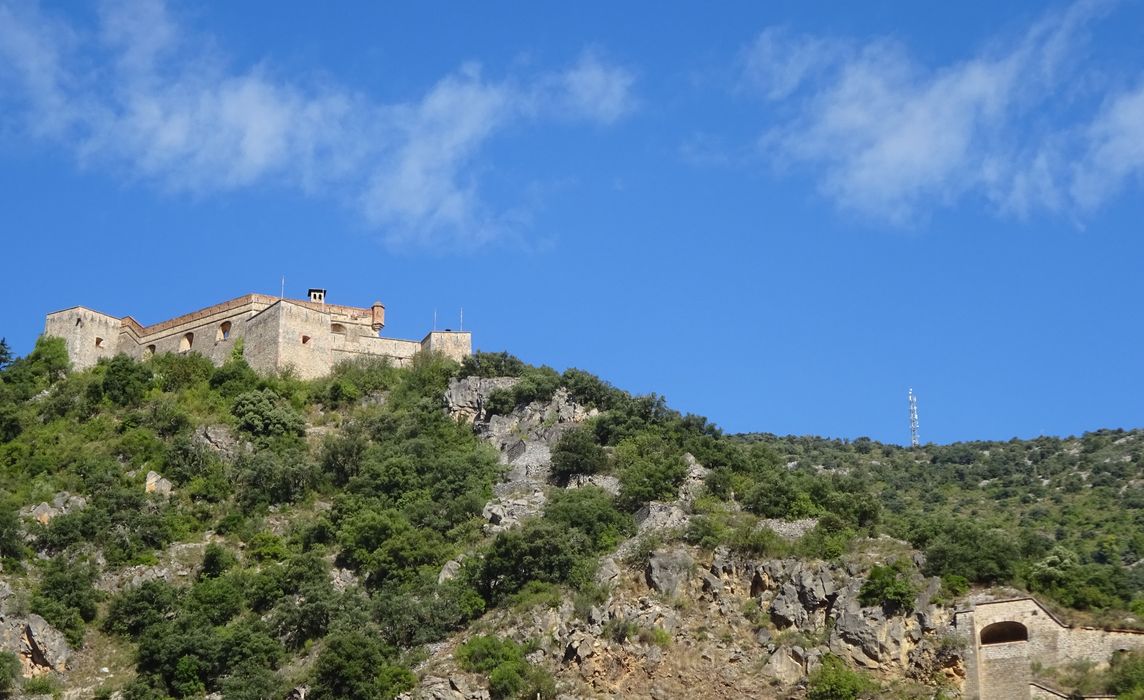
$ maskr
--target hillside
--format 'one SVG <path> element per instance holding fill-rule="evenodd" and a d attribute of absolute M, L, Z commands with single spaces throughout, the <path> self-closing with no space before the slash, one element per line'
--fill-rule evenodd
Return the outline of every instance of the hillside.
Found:
<path fill-rule="evenodd" d="M 658 396 L 632 396 L 583 371 L 531 367 L 504 353 L 479 353 L 459 364 L 425 353 L 401 370 L 379 360 L 342 364 L 325 380 L 256 376 L 237 351 L 222 368 L 197 355 L 159 355 L 141 364 L 123 356 L 71 373 L 60 341 L 41 340 L 26 358 L 0 357 L 0 685 L 3 693 L 72 697 L 379 698 L 586 697 L 957 697 L 966 683 L 965 643 L 953 625 L 953 612 L 975 602 L 1032 595 L 1074 625 L 1144 629 L 1144 432 L 1111 430 L 1070 437 L 905 448 L 873 442 L 759 434 L 725 435 L 705 418 L 676 413 Z M 1144 694 L 1144 656 L 1128 654 L 1105 666 L 1038 668 L 1040 681 L 1068 691 Z"/>

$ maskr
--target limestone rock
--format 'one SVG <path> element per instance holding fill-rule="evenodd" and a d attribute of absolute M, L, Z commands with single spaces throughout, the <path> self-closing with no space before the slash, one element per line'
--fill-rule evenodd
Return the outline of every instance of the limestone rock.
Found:
<path fill-rule="evenodd" d="M 647 584 L 655 590 L 669 596 L 675 595 L 688 578 L 694 566 L 694 562 L 690 554 L 682 549 L 667 549 L 654 552 L 650 558 L 645 573 Z"/>
<path fill-rule="evenodd" d="M 804 673 L 804 667 L 799 661 L 795 659 L 791 648 L 782 645 L 772 653 L 762 669 L 763 674 L 777 679 L 784 684 L 792 684 L 800 680 Z"/>
<path fill-rule="evenodd" d="M 597 584 L 607 589 L 614 588 L 619 581 L 621 570 L 615 558 L 613 557 L 606 557 L 601 562 L 595 578 Z"/>
<path fill-rule="evenodd" d="M 685 528 L 689 522 L 690 518 L 679 505 L 672 503 L 665 503 L 657 501 L 651 501 L 634 515 L 639 535 L 654 531 L 673 530 Z"/>
<path fill-rule="evenodd" d="M 172 490 L 173 486 L 171 482 L 158 473 L 152 470 L 147 473 L 145 487 L 145 493 L 155 493 L 164 496 L 169 496 Z"/>
<path fill-rule="evenodd" d="M 543 491 L 538 490 L 529 494 L 507 497 L 497 498 L 489 502 L 482 511 L 482 515 L 487 522 L 484 528 L 486 534 L 494 534 L 508 529 L 520 523 L 523 519 L 534 516 L 540 513 L 547 499 Z"/>
<path fill-rule="evenodd" d="M 47 525 L 53 518 L 81 509 L 86 506 L 87 500 L 84 496 L 70 494 L 64 490 L 55 494 L 51 502 L 43 502 L 35 506 L 25 508 L 20 511 L 21 516 L 32 518 L 42 525 Z"/>
<path fill-rule="evenodd" d="M 594 486 L 600 488 L 614 496 L 618 495 L 620 490 L 620 483 L 618 478 L 610 475 L 573 475 L 569 480 L 567 488 L 572 489 L 587 486 Z"/>
<path fill-rule="evenodd" d="M 192 437 L 192 441 L 196 444 L 207 448 L 226 461 L 233 461 L 245 447 L 234 436 L 229 426 L 223 425 L 208 425 L 197 428 Z"/>
<path fill-rule="evenodd" d="M 52 671 L 65 671 L 72 652 L 63 634 L 50 625 L 40 615 L 30 614 L 25 617 L 10 617 L 0 618 L 0 651 L 12 653 L 18 656 L 22 665 L 22 671 L 25 676 L 37 676 Z"/>
<path fill-rule="evenodd" d="M 455 578 L 461 569 L 461 559 L 459 558 L 448 561 L 442 568 L 437 579 L 438 585 L 442 584 Z"/>
<path fill-rule="evenodd" d="M 472 424 L 476 421 L 486 419 L 486 409 L 489 396 L 494 390 L 510 388 L 518 382 L 519 378 L 493 378 L 467 377 L 452 382 L 445 393 L 446 406 L 451 416 L 456 420 Z"/>
<path fill-rule="evenodd" d="M 705 481 L 711 470 L 706 468 L 696 460 L 694 456 L 689 453 L 685 453 L 684 458 L 687 468 L 687 474 L 679 490 L 679 503 L 689 507 L 705 488 Z"/>

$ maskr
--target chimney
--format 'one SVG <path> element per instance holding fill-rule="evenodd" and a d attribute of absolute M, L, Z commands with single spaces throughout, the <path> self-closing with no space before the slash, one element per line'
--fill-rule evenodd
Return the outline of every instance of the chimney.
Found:
<path fill-rule="evenodd" d="M 371 307 L 371 328 L 375 333 L 379 333 L 384 326 L 384 307 L 380 301 L 375 301 Z"/>
<path fill-rule="evenodd" d="M 326 289 L 310 288 L 308 292 L 309 301 L 322 304 L 326 303 L 325 302 Z"/>

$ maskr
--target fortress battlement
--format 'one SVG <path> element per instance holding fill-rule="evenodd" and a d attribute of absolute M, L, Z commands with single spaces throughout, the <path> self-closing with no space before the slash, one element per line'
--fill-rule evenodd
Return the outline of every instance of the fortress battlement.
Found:
<path fill-rule="evenodd" d="M 379 335 L 385 323 L 385 308 L 379 301 L 366 308 L 326 303 L 325 289 L 311 289 L 306 300 L 283 298 L 260 294 L 249 294 L 145 327 L 130 315 L 120 318 L 80 306 L 47 314 L 44 334 L 64 339 L 72 365 L 81 370 L 120 353 L 142 360 L 158 353 L 200 353 L 219 366 L 231 356 L 236 341 L 242 339 L 245 359 L 258 372 L 269 373 L 290 368 L 303 378 L 326 376 L 338 362 L 360 356 L 388 357 L 399 366 L 408 362 L 419 351 L 434 351 L 459 361 L 471 353 L 471 333 L 433 330 L 420 341 L 386 338 Z"/>

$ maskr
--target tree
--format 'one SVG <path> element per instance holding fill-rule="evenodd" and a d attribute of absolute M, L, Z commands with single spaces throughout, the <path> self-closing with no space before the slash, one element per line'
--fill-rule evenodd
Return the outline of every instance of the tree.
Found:
<path fill-rule="evenodd" d="M 552 457 L 552 472 L 558 483 L 565 484 L 571 476 L 579 474 L 590 475 L 602 471 L 607 465 L 607 454 L 595 441 L 594 434 L 586 428 L 576 427 L 563 433 L 553 448 Z"/>
<path fill-rule="evenodd" d="M 103 394 L 114 403 L 120 406 L 134 406 L 139 404 L 149 388 L 152 378 L 152 373 L 150 369 L 123 354 L 118 354 L 109 362 L 103 378 L 102 385 Z"/>
<path fill-rule="evenodd" d="M 10 365 L 13 359 L 10 347 L 5 338 L 0 338 L 0 371 L 2 371 Z"/>

